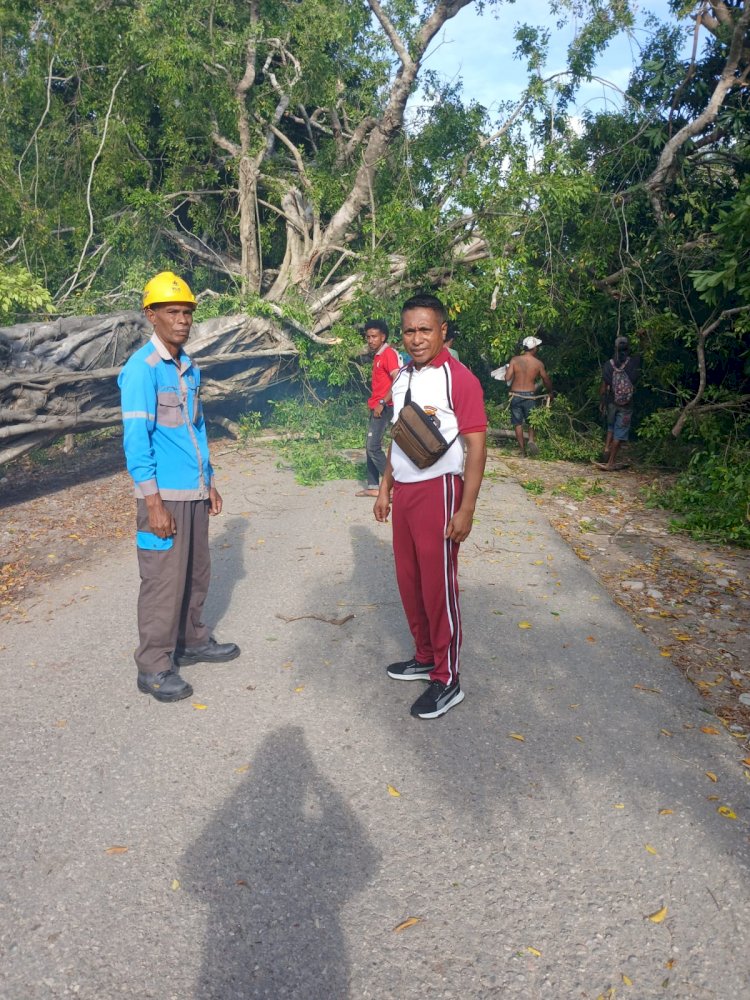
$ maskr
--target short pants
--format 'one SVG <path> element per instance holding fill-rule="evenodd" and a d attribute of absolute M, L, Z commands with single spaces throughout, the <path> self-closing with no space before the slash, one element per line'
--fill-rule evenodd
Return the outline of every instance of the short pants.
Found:
<path fill-rule="evenodd" d="M 531 391 L 523 391 L 513 392 L 511 396 L 510 412 L 512 426 L 517 426 L 522 425 L 527 422 L 531 411 L 535 408 L 536 404 L 535 394 L 533 390 Z"/>
<path fill-rule="evenodd" d="M 611 402 L 607 407 L 607 426 L 608 432 L 612 433 L 615 441 L 624 442 L 628 440 L 633 411 L 629 409 L 618 407 Z"/>

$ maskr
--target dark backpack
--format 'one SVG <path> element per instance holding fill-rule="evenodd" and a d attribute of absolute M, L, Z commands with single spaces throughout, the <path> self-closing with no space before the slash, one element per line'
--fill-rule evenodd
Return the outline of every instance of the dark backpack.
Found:
<path fill-rule="evenodd" d="M 614 404 L 621 407 L 627 406 L 631 403 L 634 391 L 634 385 L 626 371 L 627 363 L 627 359 L 619 369 L 612 358 L 611 362 L 613 370 L 611 384 L 612 393 Z"/>

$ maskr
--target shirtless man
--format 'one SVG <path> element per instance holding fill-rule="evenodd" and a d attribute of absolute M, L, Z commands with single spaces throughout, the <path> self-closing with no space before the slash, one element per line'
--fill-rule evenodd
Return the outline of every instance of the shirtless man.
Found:
<path fill-rule="evenodd" d="M 509 387 L 511 396 L 511 421 L 522 456 L 526 456 L 526 447 L 524 439 L 524 424 L 527 424 L 529 416 L 536 404 L 536 383 L 540 378 L 551 397 L 553 393 L 552 383 L 541 360 L 537 356 L 537 352 L 543 341 L 530 335 L 523 340 L 524 353 L 512 358 L 505 374 L 505 380 Z M 539 451 L 534 438 L 534 428 L 528 425 L 528 453 L 535 456 Z"/>

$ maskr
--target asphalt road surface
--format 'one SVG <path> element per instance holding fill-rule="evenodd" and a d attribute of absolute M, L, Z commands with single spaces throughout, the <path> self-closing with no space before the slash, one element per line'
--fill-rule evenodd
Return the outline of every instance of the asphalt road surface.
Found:
<path fill-rule="evenodd" d="M 703 710 L 699 696 L 596 583 L 587 567 L 557 536 L 527 494 L 496 467 L 483 487 L 474 530 L 461 550 L 464 702 L 439 721 L 415 721 L 408 712 L 422 685 L 388 680 L 384 666 L 413 653 L 394 583 L 389 526 L 378 525 L 350 481 L 300 488 L 269 452 L 216 456 L 226 513 L 212 523 L 213 581 L 206 614 L 219 641 L 238 641 L 243 655 L 232 663 L 184 668 L 196 696 L 167 706 L 136 692 L 134 662 L 137 571 L 134 542 L 115 543 L 104 560 L 50 586 L 27 606 L 25 618 L 2 625 L 2 795 L 0 799 L 0 996 L 5 1000 L 152 998 L 158 1000 L 495 998 L 524 1000 L 613 997 L 725 1000 L 750 996 L 749 784 L 740 761 L 749 753 Z"/>

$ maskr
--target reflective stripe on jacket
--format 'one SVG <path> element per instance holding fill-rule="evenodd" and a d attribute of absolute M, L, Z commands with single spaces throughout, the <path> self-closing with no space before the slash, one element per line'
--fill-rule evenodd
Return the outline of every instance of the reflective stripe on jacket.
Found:
<path fill-rule="evenodd" d="M 177 361 L 171 357 L 155 334 L 151 340 L 131 356 L 119 375 L 124 432 L 124 446 L 127 468 L 134 482 L 136 496 L 143 497 L 159 492 L 164 499 L 191 500 L 208 498 L 212 475 L 205 425 L 200 397 L 200 371 L 183 352 Z"/>

